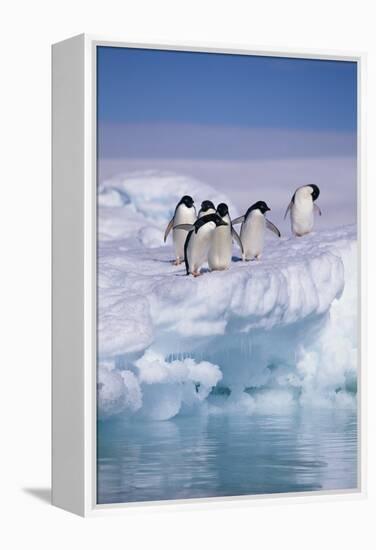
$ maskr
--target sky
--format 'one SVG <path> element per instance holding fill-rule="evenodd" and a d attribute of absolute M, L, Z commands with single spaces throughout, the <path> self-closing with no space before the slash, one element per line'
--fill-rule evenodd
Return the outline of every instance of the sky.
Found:
<path fill-rule="evenodd" d="M 272 204 L 274 220 L 283 226 L 284 211 L 295 189 L 301 185 L 316 184 L 321 189 L 320 206 L 325 214 L 315 223 L 322 228 L 355 223 L 357 215 L 357 84 L 356 63 L 349 62 L 205 53 L 180 52 L 106 47 L 99 47 L 97 72 L 98 158 L 98 182 L 124 173 L 144 171 L 172 172 L 200 180 L 227 194 L 240 211 L 259 199 Z"/>
<path fill-rule="evenodd" d="M 297 156 L 356 155 L 356 63 L 348 62 L 204 53 L 181 52 L 107 47 L 98 47 L 98 139 L 100 155 L 107 158 L 255 158 Z"/>

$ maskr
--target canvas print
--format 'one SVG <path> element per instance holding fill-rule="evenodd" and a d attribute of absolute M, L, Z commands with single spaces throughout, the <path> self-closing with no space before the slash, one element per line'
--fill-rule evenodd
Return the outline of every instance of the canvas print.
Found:
<path fill-rule="evenodd" d="M 97 46 L 97 503 L 104 504 L 234 496 L 309 493 L 357 489 L 358 483 L 358 404 L 357 147 L 357 62 L 346 61 Z"/>

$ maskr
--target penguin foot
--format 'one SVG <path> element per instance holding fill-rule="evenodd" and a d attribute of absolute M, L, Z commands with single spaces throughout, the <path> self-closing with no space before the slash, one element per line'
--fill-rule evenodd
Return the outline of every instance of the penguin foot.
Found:
<path fill-rule="evenodd" d="M 200 276 L 203 275 L 199 272 L 192 272 L 193 277 L 195 277 L 195 278 Z"/>
<path fill-rule="evenodd" d="M 182 263 L 182 260 L 179 258 L 178 258 L 173 261 L 173 265 L 178 266 Z"/>

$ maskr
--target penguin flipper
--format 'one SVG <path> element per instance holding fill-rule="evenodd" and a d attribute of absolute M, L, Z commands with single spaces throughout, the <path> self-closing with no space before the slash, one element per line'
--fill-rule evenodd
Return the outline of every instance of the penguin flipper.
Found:
<path fill-rule="evenodd" d="M 240 249 L 242 254 L 243 254 L 243 246 L 240 238 L 238 234 L 234 228 L 232 226 L 231 228 L 232 236 L 234 240 L 238 245 Z"/>
<path fill-rule="evenodd" d="M 245 216 L 244 215 L 239 217 L 234 220 L 232 220 L 232 225 L 239 224 L 239 223 L 243 223 L 245 218 Z"/>
<path fill-rule="evenodd" d="M 281 237 L 281 234 L 279 230 L 271 221 L 266 218 L 265 217 L 266 223 L 266 227 L 274 233 L 279 237 Z"/>
<path fill-rule="evenodd" d="M 287 216 L 287 215 L 293 204 L 293 199 L 292 199 L 289 204 L 286 210 L 284 217 L 285 220 Z"/>
<path fill-rule="evenodd" d="M 186 270 L 186 275 L 189 275 L 189 271 L 190 271 L 189 267 L 188 258 L 187 252 L 188 246 L 189 241 L 193 233 L 193 231 L 190 231 L 187 236 L 185 241 L 184 248 L 184 258 Z"/>
<path fill-rule="evenodd" d="M 321 210 L 317 204 L 315 202 L 314 204 L 314 211 L 318 213 L 321 217 L 322 213 Z"/>
<path fill-rule="evenodd" d="M 164 238 L 164 242 L 166 242 L 167 238 L 169 233 L 173 227 L 174 217 L 170 220 L 170 221 L 165 231 Z"/>

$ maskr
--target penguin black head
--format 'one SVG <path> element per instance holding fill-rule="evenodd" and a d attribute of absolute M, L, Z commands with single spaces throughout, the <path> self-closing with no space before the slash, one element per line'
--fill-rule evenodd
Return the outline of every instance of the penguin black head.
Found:
<path fill-rule="evenodd" d="M 268 206 L 264 201 L 258 201 L 255 203 L 247 210 L 246 217 L 250 214 L 250 212 L 257 209 L 261 211 L 262 214 L 265 214 L 266 212 L 271 210 Z"/>
<path fill-rule="evenodd" d="M 195 232 L 197 233 L 199 229 L 207 223 L 210 222 L 214 222 L 217 227 L 220 226 L 224 226 L 228 225 L 217 213 L 213 213 L 211 214 L 205 215 L 200 218 L 196 221 L 194 225 L 195 227 Z"/>
<path fill-rule="evenodd" d="M 214 209 L 215 211 L 215 207 L 212 201 L 208 200 L 204 200 L 201 204 L 201 211 L 204 212 L 208 211 L 210 209 Z"/>
<path fill-rule="evenodd" d="M 315 201 L 318 197 L 320 194 L 320 190 L 318 186 L 316 185 L 310 185 L 313 191 L 312 192 L 312 200 Z"/>
<path fill-rule="evenodd" d="M 229 213 L 227 204 L 223 203 L 219 203 L 217 207 L 217 213 L 222 217 L 226 216 Z"/>
<path fill-rule="evenodd" d="M 179 204 L 183 204 L 189 208 L 190 208 L 193 206 L 194 202 L 193 198 L 190 196 L 186 195 L 182 197 L 179 203 Z"/>

